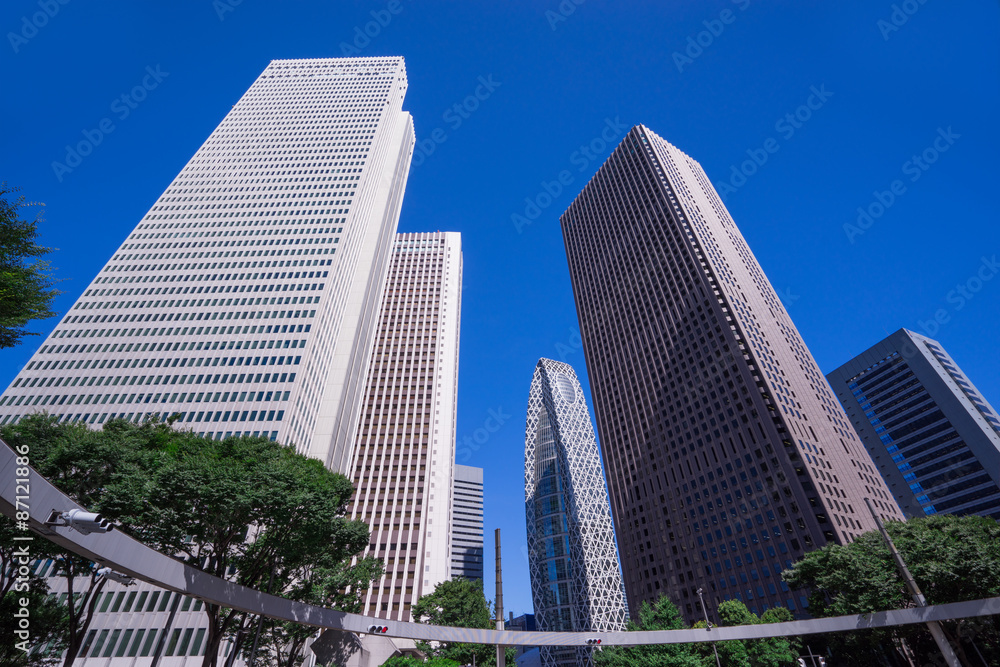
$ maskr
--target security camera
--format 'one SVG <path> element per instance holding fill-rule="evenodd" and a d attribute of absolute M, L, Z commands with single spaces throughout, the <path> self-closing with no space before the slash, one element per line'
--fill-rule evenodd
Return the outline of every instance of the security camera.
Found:
<path fill-rule="evenodd" d="M 114 529 L 114 525 L 99 514 L 84 511 L 80 509 L 75 509 L 62 513 L 59 517 L 65 522 L 63 525 L 67 526 L 85 535 L 88 535 L 95 532 L 100 533 L 106 533 L 110 532 Z"/>
<path fill-rule="evenodd" d="M 104 567 L 97 570 L 97 575 L 105 577 L 110 580 L 114 581 L 125 586 L 130 586 L 135 583 L 134 579 L 124 574 L 113 571 L 110 567 Z"/>

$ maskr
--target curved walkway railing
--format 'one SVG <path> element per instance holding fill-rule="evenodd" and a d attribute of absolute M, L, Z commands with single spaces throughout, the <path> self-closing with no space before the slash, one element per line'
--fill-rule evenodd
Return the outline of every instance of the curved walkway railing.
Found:
<path fill-rule="evenodd" d="M 251 613 L 312 626 L 362 634 L 372 625 L 388 626 L 385 635 L 416 640 L 528 646 L 583 646 L 589 639 L 600 638 L 602 646 L 687 643 L 802 635 L 859 630 L 1000 614 L 1000 597 L 860 615 L 745 626 L 717 627 L 708 632 L 704 629 L 634 632 L 552 632 L 504 631 L 437 626 L 393 621 L 342 612 L 269 595 L 207 574 L 159 552 L 118 531 L 102 534 L 83 535 L 69 528 L 49 526 L 45 523 L 52 511 L 63 512 L 80 507 L 29 466 L 18 466 L 15 452 L 5 445 L 0 447 L 0 511 L 25 529 L 24 536 L 39 535 L 70 551 L 101 565 L 163 588 L 212 603 Z"/>

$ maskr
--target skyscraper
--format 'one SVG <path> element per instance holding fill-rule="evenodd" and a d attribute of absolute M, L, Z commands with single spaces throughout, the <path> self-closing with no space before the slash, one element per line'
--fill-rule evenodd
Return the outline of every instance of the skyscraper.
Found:
<path fill-rule="evenodd" d="M 351 516 L 370 525 L 370 545 L 365 555 L 375 556 L 384 562 L 385 576 L 366 593 L 362 613 L 392 620 L 411 621 L 410 605 L 441 582 L 451 578 L 452 492 L 454 461 L 462 267 L 461 238 L 458 233 L 430 233 L 398 234 L 394 248 L 367 379 L 363 417 L 358 431 L 353 480 L 356 489 Z"/>
<path fill-rule="evenodd" d="M 1000 417 L 938 342 L 902 328 L 827 375 L 828 379 L 875 464 L 904 513 L 912 517 L 943 513 L 960 515 L 973 514 L 1000 519 Z"/>
<path fill-rule="evenodd" d="M 98 427 L 115 416 L 137 421 L 149 415 L 183 415 L 177 425 L 219 438 L 232 434 L 263 434 L 290 444 L 341 473 L 349 470 L 376 319 L 414 143 L 411 116 L 400 108 L 408 83 L 402 57 L 272 61 L 144 216 L 0 399 L 0 424 L 38 410 Z"/>
<path fill-rule="evenodd" d="M 0 423 L 9 423 L 37 410 L 97 428 L 114 417 L 138 421 L 148 416 L 182 415 L 176 425 L 217 439 L 233 435 L 260 435 L 295 445 L 298 451 L 321 460 L 334 471 L 350 474 L 383 293 L 414 141 L 411 116 L 401 108 L 408 83 L 403 58 L 272 60 L 141 220 L 0 398 Z M 141 583 L 130 589 L 109 582 L 102 593 L 78 660 L 101 659 L 102 664 L 130 664 L 161 650 L 174 666 L 201 664 L 205 635 L 203 603 Z M 441 523 L 438 532 L 447 539 L 454 421 L 442 418 L 433 436 L 446 463 L 439 471 L 424 473 L 446 496 L 423 516 Z M 450 558 L 446 545 L 424 558 L 432 569 L 424 577 L 447 577 Z M 457 311 L 444 308 L 456 339 L 438 342 L 435 352 L 444 357 L 457 347 Z M 453 367 L 434 396 L 453 414 Z M 413 361 L 413 373 L 428 368 L 425 347 Z M 52 592 L 65 594 L 66 580 L 51 578 Z M 431 328 L 445 337 L 444 316 Z M 40 574 L 53 573 L 48 562 L 36 564 Z"/>
<path fill-rule="evenodd" d="M 590 416 L 582 389 L 572 367 L 561 362 L 542 358 L 537 364 L 530 389 L 525 434 L 525 492 L 528 560 L 536 622 L 540 631 L 620 631 L 625 629 L 628 618 L 606 487 Z M 587 647 L 541 647 L 542 666 L 591 664 L 591 649 Z"/>
<path fill-rule="evenodd" d="M 635 614 L 641 601 L 668 594 L 689 621 L 700 618 L 696 590 L 704 587 L 710 614 L 720 600 L 739 598 L 757 612 L 780 604 L 799 612 L 806 600 L 788 591 L 778 575 L 804 552 L 831 543 L 844 543 L 875 526 L 862 498 L 871 497 L 885 519 L 903 517 L 776 294 L 700 165 L 644 126 L 634 127 L 560 218 L 591 387 L 630 610 Z"/>
<path fill-rule="evenodd" d="M 483 477 L 483 469 L 474 467 L 455 464 L 452 515 L 452 557 L 451 574 L 452 578 L 483 579 L 484 571 Z"/>

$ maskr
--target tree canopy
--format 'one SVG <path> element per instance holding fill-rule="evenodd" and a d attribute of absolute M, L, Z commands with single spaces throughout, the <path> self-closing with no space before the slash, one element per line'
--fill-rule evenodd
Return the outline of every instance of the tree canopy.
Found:
<path fill-rule="evenodd" d="M 170 555 L 183 557 L 190 566 L 253 588 L 356 612 L 361 595 L 381 572 L 381 565 L 371 558 L 352 560 L 369 542 L 367 525 L 344 518 L 345 507 L 354 489 L 346 477 L 328 471 L 320 462 L 266 439 L 239 437 L 215 440 L 150 422 L 138 425 L 118 419 L 105 424 L 102 432 L 41 416 L 31 416 L 0 430 L 0 434 L 9 444 L 29 443 L 36 468 L 77 502 L 118 522 L 122 529 L 148 545 Z M 257 620 L 219 605 L 205 605 L 209 631 L 204 666 L 214 665 L 220 641 Z M 294 665 L 300 659 L 303 642 L 313 631 L 269 624 L 269 633 L 281 636 L 282 665 Z"/>
<path fill-rule="evenodd" d="M 890 522 L 885 527 L 930 605 L 1000 596 L 1000 526 L 992 518 L 937 515 L 903 522 Z M 782 576 L 791 587 L 810 589 L 809 611 L 819 617 L 867 613 L 915 606 L 881 535 L 874 531 L 862 535 L 848 545 L 831 545 L 807 554 Z M 852 652 L 861 660 L 882 652 L 879 646 L 896 648 L 899 655 L 911 650 L 935 652 L 929 636 L 921 627 L 906 626 L 895 629 L 868 633 L 853 633 L 828 639 L 841 653 Z M 944 625 L 954 644 L 959 637 L 977 636 L 975 648 L 965 640 L 955 648 L 960 652 L 979 650 L 1000 662 L 996 617 L 984 619 L 968 619 Z"/>
<path fill-rule="evenodd" d="M 30 221 L 21 219 L 21 210 L 29 205 L 16 189 L 4 183 L 0 183 L 0 348 L 12 347 L 18 344 L 24 335 L 38 335 L 26 330 L 27 323 L 32 320 L 48 318 L 55 314 L 51 311 L 52 301 L 59 292 L 52 288 L 54 283 L 48 262 L 38 259 L 52 250 L 37 245 L 39 216 Z"/>
<path fill-rule="evenodd" d="M 689 644 L 676 644 L 674 645 L 652 645 L 629 647 L 606 647 L 594 653 L 594 663 L 598 667 L 702 667 L 703 662 L 696 648 Z M 645 600 L 640 607 L 638 618 L 630 621 L 628 627 L 628 631 L 671 630 L 684 629 L 686 626 L 676 606 L 667 596 L 660 596 L 652 606 Z"/>
<path fill-rule="evenodd" d="M 455 579 L 439 583 L 432 592 L 421 597 L 412 608 L 413 618 L 419 622 L 437 625 L 460 627 L 490 629 L 495 627 L 490 606 L 485 597 L 481 580 Z M 474 664 L 483 667 L 497 664 L 495 647 L 491 645 L 450 643 L 443 642 L 434 646 L 420 641 L 420 648 L 434 658 L 444 658 L 462 664 Z M 506 657 L 509 665 L 513 660 L 514 649 L 507 649 Z"/>
<path fill-rule="evenodd" d="M 778 667 L 793 663 L 798 654 L 791 638 L 777 638 L 760 640 L 720 641 L 713 646 L 710 634 L 706 631 L 705 642 L 697 644 L 670 644 L 627 647 L 604 647 L 593 655 L 596 667 L 715 667 L 715 649 L 722 667 Z M 652 606 L 646 601 L 640 607 L 639 618 L 629 622 L 628 631 L 675 630 L 687 628 L 677 608 L 667 596 L 660 596 Z M 761 619 L 749 610 L 742 601 L 731 600 L 720 603 L 717 611 L 723 626 L 746 625 L 791 620 L 791 614 L 784 608 L 768 610 Z M 692 627 L 705 628 L 705 622 L 701 620 Z"/>

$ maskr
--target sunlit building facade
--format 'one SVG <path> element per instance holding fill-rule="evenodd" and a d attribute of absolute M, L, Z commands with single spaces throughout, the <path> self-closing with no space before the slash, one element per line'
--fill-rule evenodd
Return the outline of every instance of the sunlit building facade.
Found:
<path fill-rule="evenodd" d="M 290 444 L 341 473 L 349 470 L 373 336 L 414 143 L 412 119 L 401 107 L 408 83 L 402 57 L 273 60 L 230 111 L 116 251 L 0 398 L 0 424 L 40 411 L 97 428 L 110 419 L 182 416 L 175 426 L 218 438 L 236 434 L 264 435 Z"/>
<path fill-rule="evenodd" d="M 355 490 L 350 517 L 370 525 L 370 543 L 365 555 L 376 556 L 384 565 L 384 576 L 367 591 L 361 613 L 389 620 L 411 621 L 411 604 L 452 576 L 452 519 L 462 267 L 461 235 L 451 232 L 398 234 L 394 247 L 366 385 L 366 400 L 358 432 L 353 475 Z"/>
<path fill-rule="evenodd" d="M 414 142 L 412 119 L 401 107 L 408 84 L 404 60 L 399 57 L 272 60 L 130 233 L 0 398 L 0 423 L 8 425 L 36 411 L 95 428 L 117 417 L 132 421 L 179 416 L 173 426 L 218 439 L 239 435 L 262 436 L 292 445 L 336 471 L 351 476 L 379 319 Z M 152 663 L 177 667 L 201 666 L 207 641 L 203 603 L 141 582 L 128 588 L 109 581 L 97 597 L 93 619 L 74 665 L 110 667 Z M 421 473 L 421 483 L 435 479 L 442 498 L 422 513 L 421 530 L 433 519 L 443 546 L 423 559 L 433 570 L 421 573 L 420 582 L 447 577 L 450 558 L 447 546 L 454 416 L 419 433 L 427 447 L 429 472 L 440 449 L 441 471 Z M 58 597 L 67 595 L 67 583 L 48 561 L 34 565 Z M 447 402 L 454 390 L 441 384 L 436 401 Z M 233 644 L 223 641 L 221 660 L 228 659 Z M 436 320 L 432 331 L 446 335 Z"/>

